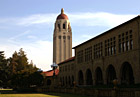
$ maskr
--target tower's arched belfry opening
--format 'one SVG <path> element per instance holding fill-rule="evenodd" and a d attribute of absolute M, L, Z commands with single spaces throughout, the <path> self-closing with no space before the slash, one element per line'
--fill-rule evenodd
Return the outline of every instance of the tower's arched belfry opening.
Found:
<path fill-rule="evenodd" d="M 63 7 L 61 10 L 61 14 L 57 16 L 56 23 L 55 21 L 55 26 L 53 36 L 53 62 L 55 62 L 57 64 L 63 61 L 72 57 L 72 33 L 70 23 L 67 15 L 65 13 L 64 15 L 64 10 Z"/>

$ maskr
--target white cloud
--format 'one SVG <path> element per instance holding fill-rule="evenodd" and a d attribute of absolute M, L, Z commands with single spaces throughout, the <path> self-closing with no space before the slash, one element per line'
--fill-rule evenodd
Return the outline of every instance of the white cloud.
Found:
<path fill-rule="evenodd" d="M 20 34 L 18 34 L 10 38 L 12 40 L 16 39 L 25 35 L 29 34 L 30 32 L 30 30 L 28 30 L 24 32 L 20 32 Z"/>
<path fill-rule="evenodd" d="M 5 55 L 7 58 L 12 56 L 12 55 L 15 51 L 19 51 L 20 48 L 24 48 L 22 49 L 26 52 L 28 59 L 29 57 L 29 63 L 31 59 L 32 61 L 33 59 L 33 63 L 36 64 L 37 67 L 42 69 L 43 70 L 47 70 L 51 69 L 50 66 L 52 63 L 52 53 L 53 51 L 52 42 L 48 41 L 44 41 L 41 40 L 37 41 L 34 43 L 30 43 L 22 44 L 18 43 L 21 45 L 7 43 L 7 42 L 4 44 L 0 44 L 1 50 L 4 51 L 5 51 Z"/>
<path fill-rule="evenodd" d="M 33 61 L 36 65 L 38 67 L 44 70 L 52 69 L 50 67 L 50 66 L 52 63 L 52 57 L 53 59 L 52 53 L 53 47 L 52 42 L 48 41 L 44 41 L 40 40 L 36 42 L 35 43 L 23 45 L 23 47 L 26 51 L 28 55 L 29 58 L 33 60 Z"/>
<path fill-rule="evenodd" d="M 11 56 L 14 52 L 15 50 L 17 51 L 21 48 L 23 48 L 27 54 L 27 57 L 34 62 L 37 66 L 38 67 L 44 70 L 46 70 L 50 69 L 50 66 L 52 63 L 53 48 L 52 41 L 43 40 L 39 39 L 37 40 L 36 36 L 31 35 L 27 35 L 31 32 L 33 33 L 33 31 L 29 30 L 24 31 L 26 32 L 20 32 L 22 33 L 8 39 L 3 40 L 4 42 L 5 40 L 8 42 L 4 44 L 2 43 L 0 43 L 1 50 L 4 50 L 6 54 L 7 57 Z M 94 13 L 88 12 L 86 13 L 66 13 L 68 16 L 72 25 L 75 26 L 82 26 L 80 27 L 87 26 L 85 27 L 92 26 L 102 26 L 113 27 L 122 23 L 136 16 L 137 15 L 123 15 L 113 14 L 104 12 Z M 8 29 L 9 25 L 13 25 L 24 26 L 31 26 L 44 24 L 46 28 L 48 26 L 54 27 L 53 26 L 55 21 L 58 14 L 59 13 L 55 13 L 51 14 L 41 14 L 33 15 L 25 17 L 6 18 L 0 18 L 0 28 L 5 24 L 4 26 Z M 16 39 L 21 37 L 23 36 L 26 35 L 28 39 L 35 39 L 35 37 L 37 41 L 36 42 L 28 43 L 19 43 Z M 73 46 L 75 46 L 92 37 L 93 36 L 83 35 L 82 34 L 82 39 L 84 40 L 77 41 L 73 41 Z M 38 32 L 40 32 L 39 30 Z M 53 31 L 53 28 L 52 29 Z M 74 52 L 73 53 L 74 55 Z"/>
<path fill-rule="evenodd" d="M 28 36 L 27 37 L 27 38 L 32 39 L 36 39 L 38 37 L 30 35 Z"/>
<path fill-rule="evenodd" d="M 58 14 L 38 14 L 36 15 L 32 15 L 27 17 L 21 18 L 18 22 L 19 25 L 22 25 L 27 26 L 35 24 L 45 24 L 43 23 L 48 24 L 52 23 L 50 24 L 54 23 L 55 19 L 57 15 Z"/>
<path fill-rule="evenodd" d="M 99 12 L 95 13 L 89 12 L 85 12 L 87 13 L 66 13 L 69 18 L 72 25 L 77 26 L 102 26 L 113 27 L 122 23 L 136 16 L 135 14 L 115 14 L 104 12 Z M 57 16 L 58 16 L 58 13 L 51 13 L 47 14 L 36 14 L 25 17 L 6 18 L 0 18 L 0 23 L 11 23 L 12 21 L 12 24 L 16 24 L 21 26 L 25 26 L 38 25 L 43 24 L 52 26 L 53 25 L 55 21 Z"/>
<path fill-rule="evenodd" d="M 113 14 L 104 12 L 92 13 L 88 12 L 90 13 L 81 13 L 69 14 L 70 20 L 73 25 L 82 26 L 102 26 L 113 27 L 122 23 L 136 16 L 136 15 L 131 14 L 129 15 L 125 14 L 127 15 L 119 14 L 121 15 L 117 14 Z"/>

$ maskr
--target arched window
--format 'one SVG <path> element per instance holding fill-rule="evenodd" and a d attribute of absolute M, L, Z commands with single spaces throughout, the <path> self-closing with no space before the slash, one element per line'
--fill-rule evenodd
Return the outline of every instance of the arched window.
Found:
<path fill-rule="evenodd" d="M 102 71 L 100 67 L 97 67 L 95 71 L 95 83 L 96 85 L 103 84 L 103 80 Z"/>
<path fill-rule="evenodd" d="M 60 31 L 60 24 L 58 24 L 58 27 Z"/>
<path fill-rule="evenodd" d="M 121 83 L 124 84 L 134 84 L 134 81 L 133 70 L 131 66 L 132 65 L 127 62 L 126 62 L 124 63 L 123 64 L 121 70 Z"/>
<path fill-rule="evenodd" d="M 66 29 L 66 25 L 64 23 L 63 25 L 63 29 Z"/>
<path fill-rule="evenodd" d="M 78 81 L 79 85 L 83 85 L 84 83 L 83 72 L 80 70 L 78 74 Z"/>
<path fill-rule="evenodd" d="M 93 84 L 92 79 L 92 74 L 90 69 L 87 69 L 86 74 L 86 85 L 92 85 Z"/>
<path fill-rule="evenodd" d="M 109 65 L 106 72 L 107 72 L 107 84 L 113 84 L 113 80 L 116 79 L 116 72 L 114 67 L 112 66 L 114 65 Z"/>

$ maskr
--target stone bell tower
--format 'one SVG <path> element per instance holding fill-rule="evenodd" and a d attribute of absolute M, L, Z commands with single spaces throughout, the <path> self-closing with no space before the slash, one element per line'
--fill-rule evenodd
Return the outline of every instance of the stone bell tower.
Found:
<path fill-rule="evenodd" d="M 53 36 L 53 62 L 55 62 L 57 64 L 63 61 L 72 57 L 72 33 L 70 23 L 67 15 L 65 14 L 64 13 L 64 9 L 62 8 L 61 10 L 61 14 L 57 16 L 57 18 L 55 24 Z"/>

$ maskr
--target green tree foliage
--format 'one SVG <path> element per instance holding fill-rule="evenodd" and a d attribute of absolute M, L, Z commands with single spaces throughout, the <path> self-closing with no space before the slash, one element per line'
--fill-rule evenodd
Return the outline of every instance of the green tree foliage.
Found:
<path fill-rule="evenodd" d="M 28 59 L 25 53 L 22 48 L 17 52 L 15 51 L 12 56 L 13 57 L 11 57 L 7 59 L 5 58 L 4 53 L 3 51 L 0 51 L 0 87 L 6 87 L 17 88 L 21 89 L 24 88 L 28 88 L 42 85 L 42 83 L 44 79 L 44 77 L 42 75 L 40 70 L 34 65 L 32 61 L 29 64 Z"/>
<path fill-rule="evenodd" d="M 4 52 L 2 51 L 0 51 L 0 87 L 6 87 L 8 83 L 9 79 L 9 75 L 8 66 L 9 65 L 7 60 L 4 56 Z"/>
<path fill-rule="evenodd" d="M 18 51 L 20 52 L 17 52 L 15 51 L 11 58 L 7 59 L 10 61 L 9 68 L 10 73 L 12 77 L 11 78 L 11 86 L 14 88 L 28 88 L 34 85 L 34 86 L 38 86 L 41 85 L 42 81 L 43 83 L 43 75 L 42 77 L 41 73 L 38 68 L 34 65 L 33 64 L 32 60 L 29 64 L 28 59 L 25 53 L 22 48 Z"/>

